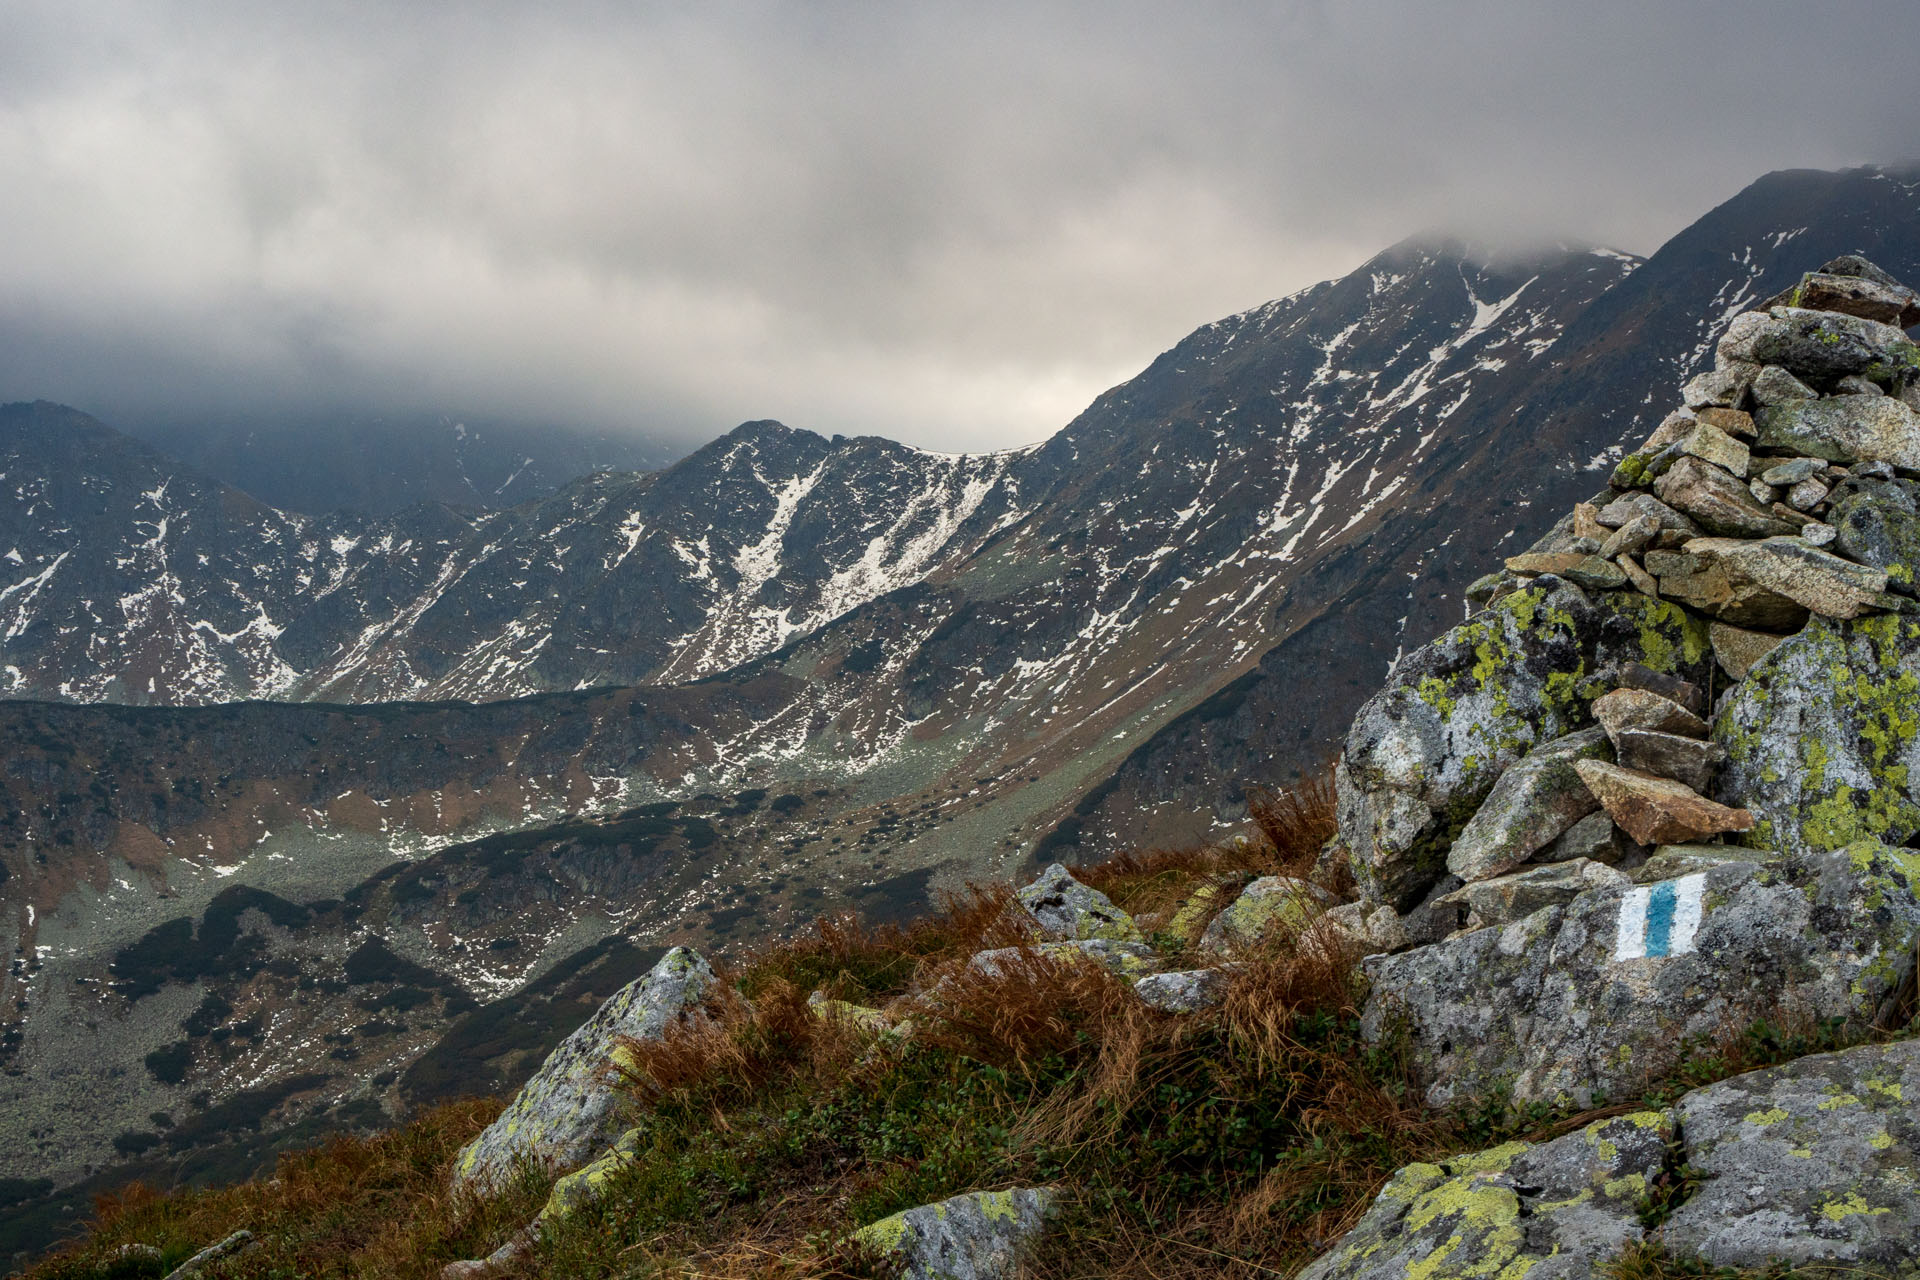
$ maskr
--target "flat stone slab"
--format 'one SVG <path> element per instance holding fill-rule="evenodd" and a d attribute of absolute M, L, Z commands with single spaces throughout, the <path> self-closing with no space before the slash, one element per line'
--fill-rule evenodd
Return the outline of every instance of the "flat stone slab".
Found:
<path fill-rule="evenodd" d="M 1511 1143 L 1437 1164 L 1412 1164 L 1397 1172 L 1358 1224 L 1329 1252 L 1300 1272 L 1298 1280 L 1515 1280 L 1598 1280 L 1599 1265 L 1645 1237 L 1636 1208 L 1662 1169 L 1673 1126 L 1666 1112 L 1647 1111 L 1605 1120 L 1544 1144 Z"/>
<path fill-rule="evenodd" d="M 1709 637 L 1717 660 L 1722 668 L 1736 680 L 1745 678 L 1755 665 L 1782 642 L 1786 636 L 1736 627 L 1716 621 L 1709 626 Z"/>
<path fill-rule="evenodd" d="M 1780 366 L 1800 378 L 1823 382 L 1854 374 L 1887 375 L 1920 369 L 1920 349 L 1898 328 L 1873 320 L 1832 312 L 1780 306 L 1763 313 L 1749 312 L 1735 317 L 1716 349 L 1720 358 Z"/>
<path fill-rule="evenodd" d="M 1777 517 L 1752 497 L 1744 478 L 1738 478 L 1719 467 L 1690 456 L 1682 456 L 1655 481 L 1654 490 L 1660 500 L 1694 519 L 1707 533 L 1732 537 L 1762 537 L 1793 532 L 1795 526 Z"/>
<path fill-rule="evenodd" d="M 1716 743 L 1699 738 L 1639 729 L 1624 729 L 1615 736 L 1614 743 L 1618 754 L 1617 763 L 1624 767 L 1677 781 L 1697 792 L 1704 793 L 1709 787 L 1718 768 L 1725 761 L 1726 751 Z"/>
<path fill-rule="evenodd" d="M 1665 1223 L 1664 1241 L 1675 1254 L 1695 1253 L 1716 1266 L 1759 1267 L 1776 1260 L 1797 1264 L 1833 1263 L 1872 1268 L 1887 1276 L 1920 1255 L 1920 1108 L 1920 1042 L 1906 1041 L 1816 1056 L 1728 1080 L 1685 1095 L 1675 1109 L 1688 1164 L 1702 1176 L 1698 1188 Z"/>
<path fill-rule="evenodd" d="M 1673 780 L 1595 760 L 1581 760 L 1575 766 L 1582 779 L 1614 821 L 1637 842 L 1645 845 L 1694 842 L 1713 835 L 1750 830 L 1755 820 L 1748 811 L 1722 805 Z"/>
<path fill-rule="evenodd" d="M 1590 890 L 1629 884 L 1631 877 L 1604 864 L 1580 857 L 1562 862 L 1526 867 L 1507 875 L 1471 883 L 1437 900 L 1439 904 L 1466 906 L 1470 912 L 1469 927 L 1503 926 L 1547 907 L 1561 905 Z"/>
<path fill-rule="evenodd" d="M 1762 409 L 1757 421 L 1759 447 L 1790 451 L 1847 465 L 1864 461 L 1883 461 L 1903 470 L 1920 470 L 1920 415 L 1894 397 L 1855 395 L 1790 401 Z"/>
<path fill-rule="evenodd" d="M 1657 693 L 1634 688 L 1618 688 L 1594 700 L 1590 707 L 1594 716 L 1609 736 L 1631 729 L 1704 737 L 1709 729 L 1704 720 L 1679 702 Z"/>
<path fill-rule="evenodd" d="M 1779 856 L 1775 851 L 1734 845 L 1690 844 L 1657 846 L 1644 863 L 1632 869 L 1630 876 L 1635 883 L 1652 884 L 1664 880 L 1674 880 L 1727 864 L 1763 865 Z"/>

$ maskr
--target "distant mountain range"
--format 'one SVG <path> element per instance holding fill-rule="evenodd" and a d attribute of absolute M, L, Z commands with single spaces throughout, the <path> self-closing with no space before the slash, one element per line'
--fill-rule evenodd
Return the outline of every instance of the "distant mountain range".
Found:
<path fill-rule="evenodd" d="M 0 1176 L 80 1177 L 118 1158 L 109 1140 L 247 1098 L 277 1119 L 377 1111 L 431 1094 L 458 1059 L 509 1081 L 517 1067 L 472 1048 L 504 999 L 535 1002 L 560 1035 L 569 973 L 615 974 L 669 939 L 726 945 L 843 905 L 891 911 L 937 887 L 1026 858 L 1198 839 L 1243 814 L 1244 788 L 1316 767 L 1389 662 L 1456 620 L 1466 578 L 1604 484 L 1612 461 L 1673 406 L 1653 393 L 1710 360 L 1712 325 L 1838 253 L 1860 250 L 1900 276 L 1920 276 L 1920 173 L 1771 174 L 1646 259 L 1579 246 L 1503 259 L 1431 239 L 1397 245 L 1346 277 L 1203 327 L 1040 446 L 965 459 L 750 422 L 661 472 L 593 474 L 506 511 L 423 505 L 390 516 L 304 516 L 273 508 L 58 405 L 0 409 L 0 637 L 2 919 L 18 959 L 3 984 L 0 1104 L 34 1118 L 32 1143 L 0 1154 Z M 84 1094 L 86 1124 L 61 1118 Z"/>

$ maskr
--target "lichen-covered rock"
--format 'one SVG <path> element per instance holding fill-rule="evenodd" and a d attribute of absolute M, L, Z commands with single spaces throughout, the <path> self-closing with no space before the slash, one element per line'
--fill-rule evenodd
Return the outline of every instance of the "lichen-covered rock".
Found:
<path fill-rule="evenodd" d="M 1920 1110 L 1920 1042 L 1907 1041 L 1816 1056 L 1738 1077 L 1689 1093 L 1674 1109 L 1685 1143 L 1685 1160 L 1701 1177 L 1697 1191 L 1671 1214 L 1663 1233 L 1668 1249 L 1723 1266 L 1760 1267 L 1770 1262 L 1847 1264 L 1847 1274 L 1891 1274 L 1920 1255 Z"/>
<path fill-rule="evenodd" d="M 974 954 L 969 961 L 970 969 L 990 977 L 1004 977 L 1037 959 L 1051 963 L 1093 963 L 1130 982 L 1160 970 L 1162 963 L 1151 947 L 1143 943 L 1093 938 L 1040 943 L 1034 946 L 991 949 Z"/>
<path fill-rule="evenodd" d="M 1785 631 L 1796 629 L 1804 624 L 1809 611 L 1796 601 L 1732 573 L 1727 566 L 1707 556 L 1681 552 L 1648 552 L 1645 566 L 1657 576 L 1660 594 L 1708 617 L 1737 626 Z"/>
<path fill-rule="evenodd" d="M 1516 1103 L 1592 1105 L 1597 1097 L 1621 1098 L 1675 1065 L 1687 1043 L 1712 1042 L 1762 1019 L 1791 1023 L 1840 1019 L 1859 1029 L 1886 1015 L 1913 969 L 1913 940 L 1920 931 L 1920 861 L 1912 852 L 1875 846 L 1753 863 L 1730 863 L 1652 885 L 1591 891 L 1512 923 L 1363 963 L 1372 985 L 1362 1028 L 1376 1039 L 1403 1027 L 1431 1104 L 1467 1103 L 1506 1088 Z"/>
<path fill-rule="evenodd" d="M 1216 955 L 1231 955 L 1254 951 L 1283 931 L 1296 936 L 1310 926 L 1322 911 L 1338 902 L 1334 896 L 1306 879 L 1271 875 L 1254 881 L 1209 924 L 1199 943 L 1199 950 Z"/>
<path fill-rule="evenodd" d="M 1881 615 L 1849 622 L 1815 618 L 1804 631 L 1783 641 L 1727 698 L 1714 724 L 1714 736 L 1729 752 L 1714 795 L 1753 812 L 1756 824 L 1747 842 L 1788 852 L 1842 849 L 1864 838 L 1901 846 L 1920 833 L 1920 621 L 1900 615 Z"/>
<path fill-rule="evenodd" d="M 1837 548 L 1851 559 L 1887 572 L 1890 585 L 1909 590 L 1920 584 L 1920 517 L 1911 494 L 1905 487 L 1885 481 L 1852 480 L 1836 491 L 1829 519 L 1835 530 Z"/>
<path fill-rule="evenodd" d="M 1646 860 L 1631 870 L 1631 878 L 1637 883 L 1650 885 L 1663 880 L 1676 880 L 1682 877 L 1732 863 L 1759 865 L 1769 862 L 1778 856 L 1776 851 L 1733 845 L 1694 844 L 1672 845 L 1656 846 Z"/>
<path fill-rule="evenodd" d="M 1167 920 L 1164 931 L 1184 943 L 1196 943 L 1205 925 L 1222 905 L 1240 892 L 1253 878 L 1251 873 L 1236 873 L 1211 879 L 1195 887 Z"/>
<path fill-rule="evenodd" d="M 1861 461 L 1883 461 L 1907 470 L 1920 469 L 1920 416 L 1899 400 L 1890 397 L 1853 395 L 1787 402 L 1763 409 L 1757 419 L 1760 447 L 1797 452 L 1845 464 Z"/>
<path fill-rule="evenodd" d="M 1671 604 L 1631 591 L 1592 596 L 1569 583 L 1547 579 L 1512 594 L 1397 663 L 1386 687 L 1362 708 L 1352 725 L 1336 775 L 1340 834 L 1349 851 L 1356 883 L 1364 899 L 1406 912 L 1444 875 L 1449 847 L 1504 770 L 1537 745 L 1589 726 L 1588 701 L 1606 688 L 1598 673 L 1634 661 L 1705 684 L 1710 658 L 1704 623 Z"/>
<path fill-rule="evenodd" d="M 1144 936 L 1132 918 L 1102 893 L 1076 881 L 1062 864 L 1055 863 L 1046 868 L 1036 880 L 1017 891 L 1016 898 L 1047 940 L 1075 940 L 1104 939 L 1121 942 L 1141 942 Z"/>
<path fill-rule="evenodd" d="M 1637 1209 L 1663 1167 L 1673 1131 L 1668 1112 L 1646 1111 L 1601 1121 L 1544 1144 L 1513 1143 L 1439 1164 L 1413 1164 L 1398 1171 L 1360 1222 L 1329 1252 L 1300 1272 L 1299 1280 L 1407 1280 L 1588 1280 L 1601 1274 L 1600 1266 L 1645 1237 Z"/>
<path fill-rule="evenodd" d="M 1323 913 L 1316 927 L 1304 940 L 1310 948 L 1327 957 L 1352 964 L 1365 956 L 1401 949 L 1417 941 L 1407 925 L 1421 926 L 1419 917 L 1403 918 L 1390 907 L 1354 902 L 1332 907 Z M 1439 936 L 1453 930 L 1449 926 Z"/>
<path fill-rule="evenodd" d="M 815 991 L 809 997 L 808 1010 L 815 1017 L 827 1022 L 838 1022 L 877 1035 L 892 1031 L 892 1025 L 885 1013 L 878 1009 L 828 997 L 821 991 Z"/>
<path fill-rule="evenodd" d="M 1606 732 L 1596 726 L 1541 745 L 1504 771 L 1451 846 L 1446 863 L 1448 871 L 1469 882 L 1501 876 L 1524 862 L 1600 805 L 1573 767 L 1575 759 L 1606 759 L 1613 753 Z"/>
<path fill-rule="evenodd" d="M 1725 360 L 1742 360 L 1783 367 L 1796 376 L 1820 384 L 1852 374 L 1864 374 L 1880 382 L 1905 379 L 1920 370 L 1920 349 L 1898 328 L 1872 320 L 1832 312 L 1777 306 L 1765 314 L 1748 312 L 1734 318 L 1716 350 Z"/>
<path fill-rule="evenodd" d="M 504 1184 L 521 1162 L 555 1169 L 577 1167 L 611 1136 L 619 1094 L 610 1077 L 621 1039 L 654 1040 L 696 1012 L 714 980 L 712 970 L 697 952 L 676 946 L 650 972 L 612 995 L 587 1022 L 562 1042 L 492 1124 L 462 1150 L 455 1162 L 454 1187 L 482 1191 Z"/>
<path fill-rule="evenodd" d="M 1147 1006 L 1166 1012 L 1185 1014 L 1216 1006 L 1224 1000 L 1231 976 L 1222 969 L 1203 968 L 1153 974 L 1140 979 L 1133 984 L 1135 991 Z"/>
<path fill-rule="evenodd" d="M 858 1230 L 853 1240 L 899 1266 L 902 1280 L 1011 1280 L 1022 1252 L 1043 1230 L 1055 1197 L 1049 1188 L 970 1193 L 898 1213 Z"/>
<path fill-rule="evenodd" d="M 1872 274 L 1824 270 L 1805 273 L 1800 283 L 1766 304 L 1839 312 L 1903 328 L 1920 323 L 1920 296 L 1862 259 L 1849 257 L 1828 265 L 1846 267 L 1859 264 Z"/>

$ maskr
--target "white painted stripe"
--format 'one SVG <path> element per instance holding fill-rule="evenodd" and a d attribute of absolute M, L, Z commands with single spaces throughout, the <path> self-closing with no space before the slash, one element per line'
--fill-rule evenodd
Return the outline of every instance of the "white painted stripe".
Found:
<path fill-rule="evenodd" d="M 1614 956 L 1615 960 L 1644 958 L 1648 911 L 1651 889 L 1643 886 L 1631 890 L 1625 894 L 1621 902 L 1617 924 Z"/>
<path fill-rule="evenodd" d="M 1695 873 L 1679 879 L 1676 883 L 1676 900 L 1669 955 L 1678 955 L 1690 952 L 1694 949 L 1694 939 L 1702 919 L 1705 873 Z"/>

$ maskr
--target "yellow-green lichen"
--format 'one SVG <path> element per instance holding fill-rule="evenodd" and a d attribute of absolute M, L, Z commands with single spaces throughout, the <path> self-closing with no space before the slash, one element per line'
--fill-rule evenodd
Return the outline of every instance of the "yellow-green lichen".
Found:
<path fill-rule="evenodd" d="M 1876 1216 L 1891 1213 L 1890 1208 L 1870 1206 L 1857 1191 L 1844 1196 L 1830 1200 L 1819 1206 L 1819 1213 L 1831 1221 L 1838 1222 L 1854 1216 Z"/>
<path fill-rule="evenodd" d="M 1776 1107 L 1762 1111 L 1757 1111 L 1750 1113 L 1744 1117 L 1746 1122 L 1761 1127 L 1768 1127 L 1787 1120 L 1791 1118 L 1788 1112 Z"/>

